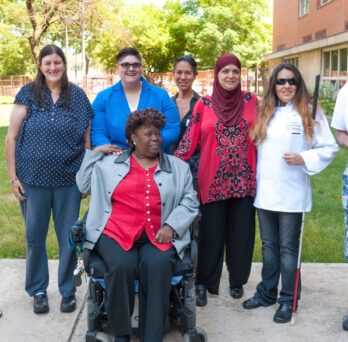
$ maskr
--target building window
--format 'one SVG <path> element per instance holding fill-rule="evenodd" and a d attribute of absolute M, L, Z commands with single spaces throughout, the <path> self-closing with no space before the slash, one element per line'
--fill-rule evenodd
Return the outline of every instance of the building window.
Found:
<path fill-rule="evenodd" d="M 309 13 L 309 0 L 299 0 L 299 16 L 301 17 Z"/>
<path fill-rule="evenodd" d="M 298 57 L 292 57 L 288 58 L 284 58 L 283 61 L 285 63 L 293 64 L 294 66 L 298 67 Z"/>
<path fill-rule="evenodd" d="M 309 42 L 312 41 L 312 35 L 308 35 L 306 36 L 305 36 L 301 39 L 303 39 L 303 42 L 304 44 Z"/>
<path fill-rule="evenodd" d="M 318 0 L 318 7 L 323 5 L 332 1 L 333 0 Z"/>
<path fill-rule="evenodd" d="M 326 37 L 326 29 L 319 31 L 315 33 L 315 39 L 318 40 L 316 39 L 321 39 Z"/>
<path fill-rule="evenodd" d="M 347 71 L 348 61 L 348 47 L 345 48 L 327 51 L 323 51 L 323 56 L 322 73 L 323 81 L 332 83 L 339 88 L 340 88 L 345 84 L 348 79 L 347 77 L 348 75 Z"/>

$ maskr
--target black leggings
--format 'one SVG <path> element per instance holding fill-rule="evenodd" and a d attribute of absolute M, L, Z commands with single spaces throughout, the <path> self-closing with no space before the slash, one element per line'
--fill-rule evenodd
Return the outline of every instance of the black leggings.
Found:
<path fill-rule="evenodd" d="M 254 197 L 246 197 L 244 198 L 235 198 L 209 203 L 202 205 L 202 221 L 199 229 L 198 242 L 198 254 L 197 283 L 205 286 L 212 294 L 218 294 L 220 281 L 222 270 L 225 245 L 226 247 L 226 262 L 229 273 L 229 279 L 230 287 L 238 287 L 247 283 L 250 273 L 254 246 L 255 232 L 255 208 L 253 207 Z"/>

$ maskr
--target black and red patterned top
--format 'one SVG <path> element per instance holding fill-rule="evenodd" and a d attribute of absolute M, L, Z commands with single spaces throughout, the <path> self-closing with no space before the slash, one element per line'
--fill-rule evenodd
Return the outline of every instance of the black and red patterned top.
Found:
<path fill-rule="evenodd" d="M 195 106 L 190 123 L 174 155 L 186 161 L 190 158 L 199 143 L 201 147 L 201 153 L 198 171 L 198 188 L 200 200 L 203 204 L 235 197 L 243 197 L 250 196 L 255 197 L 256 191 L 256 160 L 257 154 L 256 149 L 249 136 L 249 131 L 256 118 L 258 101 L 256 96 L 248 92 L 243 92 L 245 105 L 242 120 L 238 125 L 230 127 L 225 127 L 217 117 L 214 112 L 210 96 L 205 96 L 198 100 Z"/>

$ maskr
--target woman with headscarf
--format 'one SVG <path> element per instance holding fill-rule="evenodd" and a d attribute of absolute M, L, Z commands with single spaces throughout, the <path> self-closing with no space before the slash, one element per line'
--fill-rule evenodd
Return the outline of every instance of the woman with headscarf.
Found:
<path fill-rule="evenodd" d="M 219 286 L 223 263 L 225 246 L 226 246 L 226 261 L 229 274 L 230 295 L 234 298 L 241 298 L 243 294 L 243 286 L 247 281 L 250 273 L 254 243 L 255 229 L 255 211 L 253 205 L 256 188 L 255 174 L 256 160 L 256 149 L 249 136 L 249 131 L 256 118 L 258 101 L 255 95 L 241 90 L 241 65 L 239 59 L 232 54 L 224 54 L 216 61 L 212 96 L 205 96 L 198 100 L 193 112 L 192 119 L 174 155 L 186 161 L 190 158 L 199 143 L 201 147 L 201 153 L 198 171 L 198 183 L 199 197 L 201 202 L 202 220 L 199 230 L 198 247 L 197 288 L 197 306 L 204 306 L 207 302 L 206 290 L 213 294 L 218 294 Z"/>

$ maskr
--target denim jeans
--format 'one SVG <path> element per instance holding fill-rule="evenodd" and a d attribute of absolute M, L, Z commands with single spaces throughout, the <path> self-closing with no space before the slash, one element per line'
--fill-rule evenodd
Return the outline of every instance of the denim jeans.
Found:
<path fill-rule="evenodd" d="M 262 245 L 262 256 L 263 260 L 262 273 L 262 281 L 258 284 L 256 296 L 260 298 L 263 304 L 267 306 L 275 303 L 277 299 L 279 278 L 281 274 L 281 289 L 278 304 L 293 304 L 297 266 L 297 262 L 302 213 L 295 213 L 279 212 L 257 209 L 258 215 Z M 301 287 L 301 283 L 299 278 L 298 293 L 298 300 L 300 299 Z"/>
<path fill-rule="evenodd" d="M 342 188 L 342 202 L 344 210 L 345 216 L 344 214 L 345 228 L 345 241 L 344 256 L 346 261 L 348 261 L 348 164 L 347 162 L 346 168 L 342 176 L 343 185 Z"/>
<path fill-rule="evenodd" d="M 62 296 L 67 297 L 73 295 L 76 290 L 72 282 L 74 270 L 77 262 L 76 251 L 69 248 L 68 235 L 70 228 L 78 218 L 79 212 L 81 195 L 76 185 L 61 187 L 39 187 L 21 183 L 24 187 L 26 200 L 20 202 L 21 211 L 25 223 L 27 244 L 26 275 L 25 289 L 30 296 L 34 296 L 37 293 L 46 291 L 49 281 L 49 276 L 46 246 L 46 239 L 48 231 L 50 218 L 52 214 L 59 247 L 58 287 Z"/>

